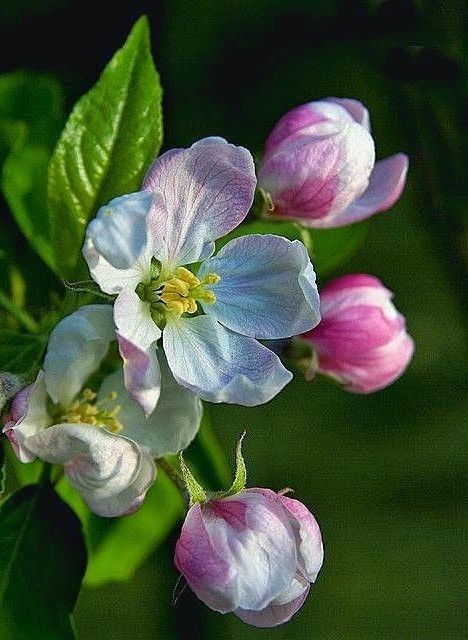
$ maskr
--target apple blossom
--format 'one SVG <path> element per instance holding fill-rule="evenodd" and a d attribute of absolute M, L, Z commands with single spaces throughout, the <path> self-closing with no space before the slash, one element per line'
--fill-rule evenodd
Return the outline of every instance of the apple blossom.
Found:
<path fill-rule="evenodd" d="M 360 274 L 339 277 L 328 284 L 321 293 L 321 323 L 314 329 L 300 336 L 316 351 L 308 373 L 310 378 L 318 371 L 333 377 L 344 385 L 347 390 L 359 393 L 370 393 L 388 386 L 402 374 L 411 360 L 414 349 L 414 342 L 407 332 L 404 318 L 396 309 L 391 301 L 392 294 L 375 276 Z"/>
<path fill-rule="evenodd" d="M 177 385 L 163 360 L 160 367 L 159 400 L 153 413 L 147 418 L 126 392 L 122 367 L 106 376 L 96 392 L 85 386 L 90 376 L 97 371 L 115 335 L 111 305 L 88 305 L 60 321 L 51 334 L 43 366 L 35 381 L 14 396 L 3 429 L 19 459 L 28 463 L 37 457 L 47 462 L 63 464 L 66 476 L 92 511 L 103 516 L 116 516 L 135 512 L 154 480 L 156 471 L 153 458 L 180 451 L 189 444 L 197 432 L 201 418 L 201 402 L 191 392 Z"/>
<path fill-rule="evenodd" d="M 238 226 L 246 216 L 252 204 L 256 181 L 252 157 L 247 150 L 215 137 L 201 140 L 188 149 L 172 149 L 155 160 L 148 172 L 140 192 L 119 197 L 100 209 L 88 226 L 83 252 L 92 276 L 104 292 L 117 295 L 114 307 L 114 319 L 121 352 L 123 344 L 127 389 L 146 412 L 150 412 L 156 401 L 157 374 L 156 345 L 160 335 L 169 366 L 177 382 L 208 401 L 255 405 L 267 402 L 291 380 L 292 376 L 275 354 L 256 340 L 288 337 L 312 328 L 319 322 L 319 303 L 314 271 L 303 243 L 272 235 L 250 235 L 231 240 L 213 257 L 214 241 Z M 133 367 L 134 349 L 142 362 L 136 377 L 128 373 Z"/>
<path fill-rule="evenodd" d="M 222 613 L 233 612 L 245 622 L 258 627 L 273 627 L 288 621 L 302 606 L 320 570 L 323 560 L 323 549 L 320 529 L 314 517 L 302 503 L 267 489 L 254 488 L 243 490 L 237 494 L 194 504 L 187 514 L 175 552 L 175 564 L 195 594 L 212 609 Z"/>
<path fill-rule="evenodd" d="M 281 118 L 267 138 L 259 172 L 259 185 L 271 198 L 275 215 L 295 219 L 305 225 L 315 227 L 339 227 L 367 218 L 377 212 L 389 209 L 399 198 L 404 188 L 408 164 L 408 157 L 402 152 L 375 163 L 374 142 L 370 132 L 370 123 L 368 111 L 358 100 L 349 99 L 328 98 L 296 107 Z"/>

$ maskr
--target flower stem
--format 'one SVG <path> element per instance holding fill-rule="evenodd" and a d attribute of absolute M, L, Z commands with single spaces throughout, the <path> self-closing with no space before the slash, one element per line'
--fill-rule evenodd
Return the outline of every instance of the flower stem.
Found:
<path fill-rule="evenodd" d="M 39 484 L 43 485 L 50 484 L 51 482 L 51 476 L 52 466 L 50 463 L 44 462 L 39 480 Z"/>
<path fill-rule="evenodd" d="M 31 333 L 39 333 L 39 326 L 35 320 L 26 312 L 18 307 L 12 302 L 8 296 L 0 290 L 0 307 L 2 307 L 24 327 L 28 331 Z"/>
<path fill-rule="evenodd" d="M 182 477 L 174 467 L 167 461 L 163 457 L 155 459 L 155 462 L 158 467 L 163 470 L 163 471 L 182 494 L 185 499 L 187 496 L 187 490 L 184 481 Z"/>

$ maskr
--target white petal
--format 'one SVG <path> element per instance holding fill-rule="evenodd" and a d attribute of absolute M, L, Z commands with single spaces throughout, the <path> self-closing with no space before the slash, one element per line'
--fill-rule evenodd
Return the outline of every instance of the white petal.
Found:
<path fill-rule="evenodd" d="M 154 227 L 157 231 L 154 247 L 154 255 L 164 263 L 173 266 L 192 263 L 210 255 L 214 248 L 214 240 L 228 233 L 244 219 L 252 205 L 256 182 L 253 160 L 247 149 L 229 144 L 221 138 L 211 137 L 199 141 L 188 149 L 172 150 L 157 158 L 149 170 L 143 185 L 144 190 L 162 195 L 165 207 L 158 202 L 153 208 L 155 215 Z"/>
<path fill-rule="evenodd" d="M 27 445 L 36 455 L 47 462 L 63 464 L 69 480 L 92 511 L 101 516 L 112 517 L 132 513 L 137 509 L 155 478 L 155 467 L 151 457 L 147 454 L 132 440 L 109 432 L 105 429 L 85 424 L 57 424 L 27 439 Z"/>
<path fill-rule="evenodd" d="M 143 351 L 122 337 L 118 335 L 119 351 L 123 361 L 123 370 L 125 386 L 131 399 L 140 406 L 146 416 L 149 416 L 154 410 L 159 399 L 161 383 L 159 366 L 156 355 L 156 347 Z"/>
<path fill-rule="evenodd" d="M 100 400 L 105 398 L 114 390 L 118 394 L 114 404 L 121 407 L 118 418 L 123 425 L 123 434 L 148 449 L 153 457 L 159 457 L 171 454 L 175 454 L 184 449 L 190 444 L 198 431 L 202 415 L 202 403 L 192 392 L 176 383 L 163 357 L 160 357 L 161 375 L 161 393 L 155 409 L 147 419 L 142 410 L 129 398 L 124 385 L 122 371 L 117 371 L 105 379 L 98 394 Z"/>
<path fill-rule="evenodd" d="M 10 414 L 6 416 L 3 431 L 11 443 L 14 451 L 21 462 L 30 462 L 36 458 L 35 454 L 28 449 L 25 442 L 28 438 L 49 426 L 52 422 L 47 409 L 47 395 L 44 383 L 44 377 L 42 369 L 33 384 L 19 392 L 14 398 L 11 405 Z"/>
<path fill-rule="evenodd" d="M 259 611 L 255 611 L 242 609 L 238 609 L 234 612 L 241 620 L 255 627 L 268 628 L 274 627 L 289 621 L 292 617 L 301 607 L 304 603 L 310 590 L 310 584 L 303 585 L 299 580 L 294 579 L 292 584 L 283 594 L 264 609 Z"/>
<path fill-rule="evenodd" d="M 368 131 L 370 132 L 370 117 L 367 108 L 359 101 L 355 99 L 328 97 L 325 102 L 331 102 L 339 105 L 345 109 L 351 115 L 354 120 Z"/>
<path fill-rule="evenodd" d="M 112 307 L 108 305 L 89 305 L 81 308 L 59 322 L 51 333 L 44 362 L 44 378 L 46 389 L 53 402 L 67 405 L 82 389 L 86 381 L 92 373 L 96 371 L 108 350 L 110 341 L 116 339 L 112 314 Z"/>
<path fill-rule="evenodd" d="M 114 321 L 118 333 L 127 340 L 141 349 L 146 351 L 161 335 L 161 331 L 152 318 L 150 314 L 150 308 L 148 303 L 141 300 L 134 290 L 128 289 L 124 289 L 118 296 L 114 305 Z"/>
<path fill-rule="evenodd" d="M 253 339 L 239 335 L 220 325 L 214 318 L 205 315 L 192 318 L 182 318 L 167 325 L 163 333 L 163 343 L 169 366 L 176 380 L 204 399 L 213 402 L 225 402 L 251 406 L 267 402 L 277 394 L 292 378 L 292 374 L 284 368 L 279 359 L 274 353 Z"/>
<path fill-rule="evenodd" d="M 315 281 L 315 274 L 304 245 L 297 240 L 291 241 L 283 237 L 268 234 L 243 236 L 227 243 L 216 256 L 203 262 L 199 272 L 200 278 L 212 271 L 221 277 L 220 282 L 210 287 L 216 295 L 216 303 L 203 305 L 204 311 L 232 330 L 255 338 L 278 339 L 300 334 L 316 326 L 320 320 L 318 291 Z"/>

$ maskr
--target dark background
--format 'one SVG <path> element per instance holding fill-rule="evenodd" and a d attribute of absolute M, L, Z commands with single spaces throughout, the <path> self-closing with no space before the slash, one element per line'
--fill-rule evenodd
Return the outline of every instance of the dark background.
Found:
<path fill-rule="evenodd" d="M 396 305 L 406 316 L 417 346 L 414 360 L 406 375 L 389 389 L 368 397 L 352 396 L 319 380 L 311 385 L 298 378 L 268 406 L 253 409 L 214 407 L 212 415 L 223 448 L 230 455 L 237 433 L 248 427 L 245 449 L 252 485 L 296 488 L 296 495 L 310 506 L 322 526 L 326 553 L 325 565 L 308 601 L 293 622 L 277 630 L 258 631 L 232 617 L 212 613 L 186 591 L 173 608 L 170 597 L 177 577 L 171 561 L 174 539 L 158 551 L 130 582 L 82 592 L 75 619 L 80 640 L 190 638 L 365 639 L 460 639 L 468 636 L 466 615 L 468 443 L 465 327 L 467 242 L 466 141 L 466 12 L 463 1 L 322 1 L 274 0 L 128 2 L 122 7 L 105 3 L 58 0 L 17 0 L 0 4 L 1 71 L 24 68 L 50 72 L 63 83 L 68 108 L 93 84 L 106 62 L 123 42 L 134 20 L 144 12 L 150 16 L 155 57 L 164 88 L 165 147 L 186 146 L 203 135 L 218 134 L 259 154 L 264 138 L 280 115 L 295 105 L 329 95 L 358 98 L 369 107 L 378 158 L 403 150 L 411 157 L 406 193 L 392 211 L 374 217 L 363 249 L 339 271 L 377 274 L 395 293 Z M 2 204 L 2 220 L 13 226 Z"/>

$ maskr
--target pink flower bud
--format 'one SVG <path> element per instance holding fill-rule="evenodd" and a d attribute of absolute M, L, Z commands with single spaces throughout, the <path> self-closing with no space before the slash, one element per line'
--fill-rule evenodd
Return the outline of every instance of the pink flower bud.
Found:
<path fill-rule="evenodd" d="M 175 564 L 197 596 L 211 608 L 222 613 L 233 612 L 244 621 L 257 627 L 273 627 L 288 621 L 303 604 L 323 562 L 323 550 L 320 529 L 315 519 L 303 504 L 267 489 L 254 488 L 245 490 L 233 496 L 195 504 L 188 512 L 175 552 Z"/>
<path fill-rule="evenodd" d="M 375 163 L 374 141 L 370 133 L 369 116 L 367 109 L 357 100 L 349 99 L 328 98 L 299 106 L 287 113 L 280 119 L 267 139 L 259 172 L 259 186 L 270 194 L 276 214 L 283 217 L 297 219 L 303 224 L 314 227 L 339 227 L 358 221 L 391 207 L 401 195 L 405 184 L 408 162 L 407 155 L 400 153 Z"/>
<path fill-rule="evenodd" d="M 406 331 L 405 318 L 399 313 L 391 302 L 392 294 L 378 279 L 370 275 L 356 274 L 336 278 L 324 288 L 320 296 L 322 320 L 316 328 L 300 336 L 312 345 L 315 350 L 318 362 L 313 365 L 312 375 L 316 371 L 329 375 L 345 385 L 346 390 L 358 393 L 368 393 L 376 391 L 389 385 L 401 376 L 411 360 L 414 350 L 414 342 Z"/>

